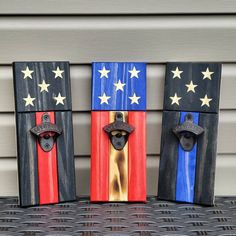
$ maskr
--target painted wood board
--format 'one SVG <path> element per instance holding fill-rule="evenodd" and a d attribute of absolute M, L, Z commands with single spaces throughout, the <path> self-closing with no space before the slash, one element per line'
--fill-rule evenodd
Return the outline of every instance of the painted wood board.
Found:
<path fill-rule="evenodd" d="M 220 90 L 221 70 L 221 63 L 184 63 L 174 62 L 172 63 L 167 63 L 165 84 L 164 101 L 164 108 L 162 124 L 162 134 L 160 163 L 158 193 L 159 198 L 174 201 L 194 203 L 205 205 L 214 205 L 214 188 L 216 161 L 218 118 Z"/>
<path fill-rule="evenodd" d="M 21 206 L 49 204 L 74 200 L 76 199 L 75 190 L 75 169 L 74 164 L 73 141 L 71 99 L 69 69 L 69 62 L 15 62 L 13 65 L 16 112 L 18 158 L 20 186 L 20 200 Z M 31 145 L 24 145 L 25 141 Z M 22 163 L 26 157 L 26 164 Z M 22 116 L 25 120 L 22 124 Z M 26 174 L 30 171 L 30 175 Z M 33 198 L 38 200 L 31 200 Z"/>
<path fill-rule="evenodd" d="M 19 178 L 18 176 L 19 186 L 19 201 L 21 206 L 35 205 L 39 205 L 38 177 L 37 173 L 38 167 L 38 163 L 36 157 L 36 143 L 33 138 L 33 136 L 28 130 L 35 126 L 36 122 L 35 121 L 35 113 L 16 113 L 17 137 L 19 137 L 17 140 L 17 156 L 18 170 Z"/>
<path fill-rule="evenodd" d="M 91 201 L 146 201 L 146 111 L 146 66 L 144 63 L 132 62 L 101 62 L 97 63 L 93 63 L 92 82 L 92 103 L 91 146 Z"/>
<path fill-rule="evenodd" d="M 128 199 L 128 144 L 129 146 L 128 141 L 123 148 L 122 150 L 116 150 L 110 142 L 110 144 L 109 151 L 110 149 L 109 158 L 109 201 L 127 201 Z M 115 118 L 116 112 L 110 112 L 109 115 L 109 123 L 115 122 Z M 122 112 L 124 122 L 127 122 L 128 116 L 127 112 Z"/>
<path fill-rule="evenodd" d="M 91 88 L 91 65 L 74 64 L 70 66 L 71 81 L 71 85 L 73 105 L 73 112 L 83 112 L 90 111 L 91 103 L 91 96 L 90 92 Z M 158 64 L 155 63 L 151 64 L 147 64 L 147 107 L 147 111 L 151 111 L 162 110 L 163 106 L 163 101 L 165 73 L 166 68 L 165 64 Z M 236 82 L 235 78 L 236 70 L 236 63 L 227 63 L 222 65 L 222 76 L 221 89 L 220 110 L 236 110 L 236 105 L 235 101 L 236 99 Z M 7 65 L 0 65 L 0 109 L 1 113 L 6 112 L 10 112 L 14 111 L 14 105 L 12 79 L 12 70 L 11 66 Z M 78 87 L 80 88 L 80 93 L 76 92 Z"/>
<path fill-rule="evenodd" d="M 91 141 L 91 173 L 90 178 L 91 182 L 90 189 L 90 199 L 94 202 L 99 201 L 103 202 L 108 201 L 128 201 L 132 202 L 146 201 L 146 121 L 146 113 L 142 111 L 138 112 L 123 112 L 126 116 L 128 124 L 132 125 L 135 129 L 129 137 L 125 147 L 120 150 L 116 150 L 112 145 L 108 136 L 104 131 L 104 127 L 112 123 L 115 112 L 101 111 L 92 111 Z"/>

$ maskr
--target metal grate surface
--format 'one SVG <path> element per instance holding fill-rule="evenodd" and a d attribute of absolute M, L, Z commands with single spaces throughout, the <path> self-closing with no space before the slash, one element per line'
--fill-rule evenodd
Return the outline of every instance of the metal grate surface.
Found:
<path fill-rule="evenodd" d="M 130 235 L 139 236 L 176 235 L 236 235 L 236 198 L 225 197 L 216 199 L 215 207 L 201 207 L 196 205 L 184 204 L 177 204 L 170 202 L 162 201 L 158 201 L 153 197 L 149 197 L 147 204 L 127 203 L 114 203 L 90 204 L 88 198 L 83 198 L 76 202 L 47 206 L 24 208 L 18 207 L 16 198 L 0 198 L 0 235 L 16 235 L 35 236 L 48 235 L 67 236 L 71 235 L 84 236 L 126 236 Z"/>

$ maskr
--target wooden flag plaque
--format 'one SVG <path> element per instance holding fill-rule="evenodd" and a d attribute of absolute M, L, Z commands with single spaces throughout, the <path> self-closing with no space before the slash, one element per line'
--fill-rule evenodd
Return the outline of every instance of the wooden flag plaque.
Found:
<path fill-rule="evenodd" d="M 17 153 L 20 199 L 20 206 L 27 206 L 47 204 L 76 200 L 75 183 L 75 174 L 73 144 L 72 115 L 69 67 L 69 62 L 15 62 L 13 65 L 16 115 L 17 143 Z"/>
<path fill-rule="evenodd" d="M 164 96 L 164 108 L 162 124 L 162 133 L 158 191 L 158 196 L 160 199 L 201 204 L 204 205 L 214 205 L 214 186 L 215 174 L 218 116 L 220 91 L 221 67 L 221 63 L 167 63 L 166 72 Z"/>
<path fill-rule="evenodd" d="M 144 63 L 98 62 L 93 64 L 92 89 L 91 137 L 91 201 L 146 201 L 146 66 Z"/>

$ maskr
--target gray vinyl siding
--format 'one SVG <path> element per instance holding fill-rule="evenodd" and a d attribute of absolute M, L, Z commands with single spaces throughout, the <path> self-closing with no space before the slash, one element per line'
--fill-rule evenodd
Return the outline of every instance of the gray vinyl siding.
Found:
<path fill-rule="evenodd" d="M 73 14 L 79 14 L 83 15 L 92 14 L 127 14 L 131 15 L 136 14 L 175 14 L 186 14 L 190 13 L 194 14 L 199 13 L 236 13 L 236 4 L 234 0 L 197 0 L 179 0 L 177 3 L 176 0 L 128 0 L 119 0 L 115 1 L 107 0 L 100 0 L 99 2 L 80 0 L 43 0 L 39 1 L 35 0 L 24 0 L 24 2 L 17 0 L 11 0 L 7 1 L 5 0 L 0 2 L 0 14 L 21 14 L 25 15 L 40 14 L 49 14 L 53 15 L 60 14 L 66 15 Z"/>
<path fill-rule="evenodd" d="M 0 196 L 18 195 L 17 180 L 16 149 L 13 87 L 11 63 L 15 61 L 46 60 L 67 60 L 72 63 L 71 70 L 74 132 L 77 190 L 78 194 L 89 194 L 90 144 L 90 109 L 91 61 L 136 61 L 147 62 L 147 168 L 148 194 L 156 194 L 158 174 L 164 79 L 165 75 L 165 62 L 170 61 L 219 61 L 223 63 L 221 90 L 216 179 L 216 195 L 236 195 L 236 189 L 236 79 L 236 16 L 228 13 L 236 13 L 236 1 L 216 1 L 210 0 L 206 1 L 180 0 L 177 5 L 176 0 L 116 1 L 101 0 L 97 5 L 89 1 L 79 0 L 25 1 L 0 1 L 0 150 Z"/>

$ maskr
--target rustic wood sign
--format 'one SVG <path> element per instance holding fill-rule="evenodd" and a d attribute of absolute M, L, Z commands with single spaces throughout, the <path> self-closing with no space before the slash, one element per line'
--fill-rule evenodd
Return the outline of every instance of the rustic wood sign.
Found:
<path fill-rule="evenodd" d="M 69 62 L 15 62 L 13 65 L 16 114 L 17 140 L 18 172 L 19 177 L 20 205 L 25 206 L 49 204 L 68 201 L 76 199 L 75 184 L 75 170 L 74 163 L 71 100 L 69 66 Z"/>
<path fill-rule="evenodd" d="M 162 126 L 161 152 L 159 176 L 158 195 L 160 199 L 194 203 L 206 205 L 213 205 L 214 201 L 214 188 L 217 138 L 218 118 L 221 72 L 221 64 L 217 63 L 168 63 L 166 69 L 166 74 L 164 96 L 164 108 Z"/>
<path fill-rule="evenodd" d="M 115 63 L 117 62 L 105 63 L 93 63 L 92 89 L 91 140 L 91 201 L 146 201 L 146 103 L 146 65 L 143 63 Z"/>

